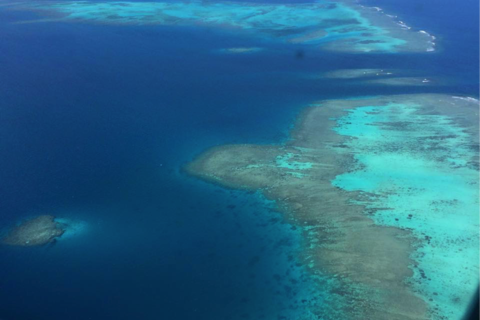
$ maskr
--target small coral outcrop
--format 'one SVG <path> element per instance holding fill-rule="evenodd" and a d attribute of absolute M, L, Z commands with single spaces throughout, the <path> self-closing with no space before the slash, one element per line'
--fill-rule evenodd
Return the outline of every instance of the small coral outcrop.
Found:
<path fill-rule="evenodd" d="M 38 246 L 53 242 L 56 238 L 61 236 L 65 231 L 60 224 L 55 221 L 55 217 L 50 215 L 42 215 L 35 218 L 27 220 L 11 229 L 1 240 L 3 244 L 15 246 Z"/>

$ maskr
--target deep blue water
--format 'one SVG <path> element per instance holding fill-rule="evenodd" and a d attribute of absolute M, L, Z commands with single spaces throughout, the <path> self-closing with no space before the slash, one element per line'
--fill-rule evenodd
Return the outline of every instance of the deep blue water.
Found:
<path fill-rule="evenodd" d="M 224 189 L 201 182 L 182 173 L 181 166 L 210 146 L 227 143 L 277 143 L 285 139 L 296 114 L 310 102 L 324 98 L 385 93 L 425 92 L 478 95 L 478 4 L 475 0 L 453 1 L 378 1 L 367 1 L 397 15 L 411 26 L 431 32 L 439 38 L 440 53 L 432 55 L 354 55 L 323 52 L 248 37 L 192 28 L 113 26 L 51 23 L 39 24 L 11 24 L 31 14 L 0 11 L 0 206 L 0 224 L 5 226 L 35 214 L 51 213 L 61 218 L 85 223 L 84 230 L 51 246 L 39 248 L 0 248 L 0 319 L 263 319 L 272 319 L 272 314 L 292 319 L 299 299 L 309 287 L 308 278 L 295 259 L 302 241 L 299 232 L 285 222 L 260 196 Z M 338 82 L 326 83 L 291 76 L 303 72 L 314 73 L 349 67 L 414 69 L 421 74 L 448 78 L 448 86 L 416 88 L 351 87 Z M 271 50 L 249 55 L 225 55 L 214 53 L 218 49 L 236 46 L 268 46 Z M 296 59 L 297 50 L 304 50 L 304 59 Z"/>

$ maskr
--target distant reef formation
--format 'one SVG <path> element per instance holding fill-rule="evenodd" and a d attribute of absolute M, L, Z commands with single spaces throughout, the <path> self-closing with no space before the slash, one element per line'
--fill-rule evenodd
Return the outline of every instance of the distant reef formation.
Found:
<path fill-rule="evenodd" d="M 340 1 L 321 1 L 313 3 L 281 4 L 222 1 L 218 2 L 200 1 L 175 2 L 101 1 L 50 1 L 46 2 L 30 1 L 8 4 L 3 7 L 11 10 L 32 11 L 38 14 L 39 19 L 19 22 L 26 23 L 59 22 L 104 24 L 115 25 L 132 25 L 201 26 L 249 35 L 256 38 L 275 39 L 288 43 L 308 45 L 315 48 L 347 52 L 430 52 L 435 50 L 435 37 L 424 30 L 416 31 L 401 21 L 397 21 L 393 16 L 385 14 L 380 8 L 370 8 L 360 5 L 353 0 L 342 0 Z"/>
<path fill-rule="evenodd" d="M 55 221 L 55 217 L 51 215 L 42 215 L 35 218 L 27 220 L 16 226 L 7 233 L 1 240 L 3 244 L 15 246 L 38 246 L 53 242 L 56 238 L 61 236 L 65 231 L 59 223 Z"/>

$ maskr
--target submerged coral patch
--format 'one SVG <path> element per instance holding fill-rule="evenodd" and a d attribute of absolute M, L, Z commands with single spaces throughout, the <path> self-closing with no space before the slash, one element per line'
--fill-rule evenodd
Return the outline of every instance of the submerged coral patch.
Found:
<path fill-rule="evenodd" d="M 46 244 L 51 242 L 62 235 L 65 231 L 61 225 L 55 221 L 53 216 L 49 215 L 43 215 L 32 219 L 24 221 L 19 225 L 11 229 L 2 239 L 2 243 L 14 246 L 37 246 Z"/>
<path fill-rule="evenodd" d="M 425 86 L 438 85 L 443 84 L 439 81 L 424 77 L 391 77 L 389 78 L 384 78 L 368 80 L 367 83 L 374 85 L 400 86 Z"/>
<path fill-rule="evenodd" d="M 231 48 L 222 49 L 221 48 L 220 53 L 235 54 L 240 54 L 253 53 L 257 52 L 262 51 L 262 48 L 254 47 L 233 47 Z"/>
<path fill-rule="evenodd" d="M 327 72 L 315 78 L 319 78 L 342 79 L 351 79 L 364 78 L 384 76 L 389 76 L 394 74 L 394 70 L 376 69 L 367 69 L 344 69 Z"/>
<path fill-rule="evenodd" d="M 395 69 L 376 69 L 361 68 L 357 69 L 342 69 L 330 71 L 318 74 L 308 74 L 303 75 L 304 78 L 319 81 L 332 81 L 330 80 L 341 81 L 341 85 L 366 86 L 364 85 L 387 86 L 400 86 L 404 87 L 411 86 L 439 86 L 446 85 L 447 83 L 444 78 L 419 76 L 417 71 L 405 69 L 401 70 Z"/>

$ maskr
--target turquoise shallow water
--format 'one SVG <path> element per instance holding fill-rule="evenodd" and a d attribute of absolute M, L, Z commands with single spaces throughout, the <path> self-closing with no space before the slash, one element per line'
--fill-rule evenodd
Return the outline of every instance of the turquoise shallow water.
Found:
<path fill-rule="evenodd" d="M 419 264 L 412 267 L 415 273 L 411 281 L 415 289 L 428 300 L 430 298 L 438 316 L 454 319 L 460 318 L 478 284 L 479 236 L 479 203 L 478 174 L 475 163 L 476 150 L 470 148 L 472 137 L 447 116 L 418 114 L 419 106 L 414 104 L 391 104 L 383 106 L 366 106 L 355 109 L 346 116 L 337 120 L 338 125 L 335 129 L 338 133 L 353 138 L 347 144 L 356 155 L 358 170 L 335 177 L 333 184 L 348 191 L 360 191 L 365 193 L 364 204 L 370 209 L 379 209 L 371 218 L 379 225 L 398 227 L 412 231 L 415 237 L 426 241 L 417 247 L 412 257 Z"/>

